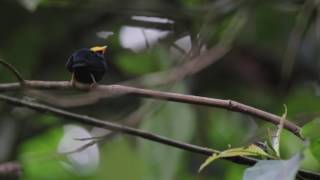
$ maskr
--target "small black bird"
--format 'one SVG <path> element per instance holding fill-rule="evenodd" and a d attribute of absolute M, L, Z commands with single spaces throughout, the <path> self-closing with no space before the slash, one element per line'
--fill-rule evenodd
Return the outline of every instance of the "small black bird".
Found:
<path fill-rule="evenodd" d="M 107 66 L 105 56 L 104 58 L 105 51 L 106 53 L 107 46 L 97 46 L 90 48 L 86 48 L 78 50 L 71 55 L 66 64 L 67 69 L 72 73 L 72 75 L 71 82 L 74 87 L 76 81 L 87 84 L 91 84 L 91 86 L 95 86 L 97 82 L 101 80 L 103 77 L 106 71 Z"/>

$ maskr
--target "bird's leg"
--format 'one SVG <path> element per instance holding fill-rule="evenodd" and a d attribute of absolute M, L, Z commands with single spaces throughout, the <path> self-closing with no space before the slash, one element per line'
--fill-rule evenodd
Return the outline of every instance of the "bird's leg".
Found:
<path fill-rule="evenodd" d="M 94 89 L 97 85 L 96 79 L 95 78 L 91 72 L 90 75 L 90 76 L 93 82 L 90 86 L 90 89 Z"/>
<path fill-rule="evenodd" d="M 72 87 L 75 87 L 76 86 L 75 77 L 75 73 L 73 71 L 71 78 L 71 83 Z"/>

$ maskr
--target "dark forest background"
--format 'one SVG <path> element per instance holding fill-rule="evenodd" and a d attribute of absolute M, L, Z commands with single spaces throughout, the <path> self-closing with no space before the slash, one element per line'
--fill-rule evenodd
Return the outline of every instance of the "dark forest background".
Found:
<path fill-rule="evenodd" d="M 320 116 L 319 56 L 320 44 L 320 4 L 315 0 L 285 0 L 281 1 L 241 0 L 108 0 L 0 0 L 0 57 L 15 66 L 26 80 L 64 81 L 70 80 L 71 76 L 64 66 L 71 53 L 77 49 L 99 45 L 107 45 L 108 72 L 100 84 L 128 84 L 132 86 L 217 98 L 235 100 L 281 116 L 283 112 L 283 103 L 288 106 L 288 119 L 302 126 L 311 122 L 318 124 Z M 160 144 L 127 136 L 119 135 L 112 136 L 82 151 L 69 154 L 61 154 L 61 152 L 74 150 L 86 142 L 73 139 L 77 137 L 83 138 L 110 133 L 103 130 L 75 123 L 71 124 L 53 116 L 37 113 L 24 108 L 15 107 L 0 103 L 0 162 L 18 162 L 23 170 L 21 179 L 98 179 L 161 179 L 165 180 L 180 179 L 218 179 L 233 180 L 242 179 L 245 166 L 219 159 L 199 174 L 197 170 L 206 157 Z M 77 113 L 84 114 L 119 123 L 128 123 L 132 126 L 175 139 L 220 150 L 247 145 L 267 137 L 269 128 L 273 126 L 246 115 L 219 109 L 162 101 L 143 99 L 131 96 L 115 97 L 101 100 L 92 104 L 72 104 L 73 98 L 80 98 L 80 92 L 58 92 L 44 91 L 45 95 L 54 97 L 55 101 L 48 100 L 39 94 L 12 92 L 8 94 L 56 106 Z M 285 130 L 280 145 L 282 158 L 289 158 L 304 147 L 303 142 Z M 314 145 L 306 150 L 301 167 L 308 170 L 319 171 L 320 163 L 319 146 Z M 201 63 L 201 58 L 190 68 L 180 68 L 181 73 L 177 72 L 170 74 L 165 72 L 172 69 L 178 68 L 213 49 L 220 49 L 205 63 Z M 15 82 L 15 78 L 7 69 L 0 67 L 0 83 Z M 317 136 L 318 130 L 306 130 Z"/>

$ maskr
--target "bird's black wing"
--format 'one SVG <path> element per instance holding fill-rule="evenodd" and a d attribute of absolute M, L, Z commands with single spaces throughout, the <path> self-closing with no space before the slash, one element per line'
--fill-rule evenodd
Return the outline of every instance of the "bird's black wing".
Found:
<path fill-rule="evenodd" d="M 89 60 L 88 58 L 87 63 L 90 71 L 93 71 L 103 73 L 106 71 L 107 66 L 104 58 L 101 57 L 94 54 L 93 55 Z"/>

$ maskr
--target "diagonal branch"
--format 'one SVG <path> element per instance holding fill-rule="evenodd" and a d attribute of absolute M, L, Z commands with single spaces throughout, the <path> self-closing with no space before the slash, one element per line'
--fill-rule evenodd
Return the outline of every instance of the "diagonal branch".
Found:
<path fill-rule="evenodd" d="M 0 64 L 2 64 L 4 66 L 13 73 L 21 84 L 24 84 L 24 80 L 23 78 L 17 69 L 9 63 L 1 59 L 0 60 Z"/>
<path fill-rule="evenodd" d="M 0 95 L 0 100 L 16 106 L 21 106 L 29 108 L 39 112 L 48 113 L 65 118 L 88 125 L 94 126 L 118 132 L 135 136 L 154 141 L 158 142 L 172 146 L 182 149 L 206 155 L 210 155 L 219 151 L 216 151 L 211 149 L 189 144 L 184 143 L 177 141 L 144 131 L 136 129 L 130 127 L 109 122 L 105 121 L 95 118 L 70 112 L 60 109 L 28 101 L 15 98 L 4 95 Z"/>
<path fill-rule="evenodd" d="M 184 150 L 208 156 L 212 155 L 214 153 L 219 153 L 219 151 L 191 144 L 185 143 L 167 138 L 156 134 L 150 133 L 146 131 L 140 130 L 126 126 L 113 123 L 105 121 L 95 118 L 83 115 L 73 113 L 52 107 L 44 105 L 15 98 L 3 95 L 0 95 L 0 100 L 12 104 L 16 106 L 21 106 L 29 108 L 40 112 L 53 114 L 53 115 L 65 118 L 88 125 L 96 126 L 102 128 L 110 130 L 119 132 L 125 134 L 131 135 L 145 139 L 163 144 L 174 147 Z M 231 157 L 223 158 L 239 164 L 248 165 L 253 165 L 259 160 L 249 157 L 240 156 L 238 157 Z M 300 170 L 298 174 L 306 178 L 316 179 L 320 179 L 320 174 L 313 172 L 302 170 Z"/>
<path fill-rule="evenodd" d="M 22 175 L 22 170 L 23 172 L 22 165 L 18 162 L 2 162 L 4 163 L 0 163 L 0 179 L 20 179 L 20 178 Z"/>
<path fill-rule="evenodd" d="M 212 98 L 191 95 L 187 95 L 176 93 L 158 91 L 132 87 L 120 85 L 98 85 L 94 91 L 97 99 L 128 94 L 140 97 L 144 97 L 156 99 L 160 99 L 169 101 L 185 103 L 220 108 L 253 116 L 261 119 L 273 124 L 278 125 L 281 121 L 281 117 L 273 114 L 250 106 L 231 100 L 216 99 Z M 41 89 L 74 89 L 70 83 L 66 81 L 25 81 L 25 84 L 27 87 Z M 288 130 L 303 140 L 301 133 L 300 127 L 293 123 L 285 119 L 284 124 L 284 128 Z M 5 84 L 0 84 L 0 92 L 16 90 L 21 88 L 20 83 L 9 83 Z M 78 84 L 77 88 L 81 90 L 89 90 L 90 86 L 82 84 Z"/>

